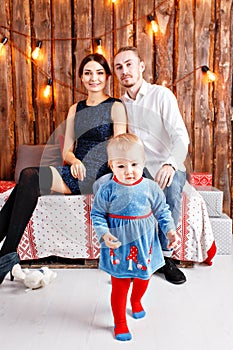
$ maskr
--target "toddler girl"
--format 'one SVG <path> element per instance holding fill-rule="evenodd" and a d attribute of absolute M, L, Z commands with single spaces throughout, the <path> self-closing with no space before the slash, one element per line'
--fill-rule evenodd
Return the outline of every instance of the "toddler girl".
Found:
<path fill-rule="evenodd" d="M 114 333 L 117 340 L 123 341 L 130 340 L 132 337 L 127 325 L 126 314 L 127 294 L 132 280 L 133 285 L 130 300 L 133 318 L 138 319 L 143 318 L 146 313 L 141 303 L 142 298 L 147 288 L 151 275 L 158 269 L 164 265 L 164 260 L 158 237 L 157 222 L 169 240 L 169 248 L 173 248 L 176 241 L 176 235 L 174 223 L 164 195 L 158 184 L 151 180 L 142 177 L 145 158 L 143 144 L 136 135 L 125 133 L 112 138 L 107 145 L 108 162 L 113 174 L 113 178 L 101 186 L 95 196 L 91 214 L 93 225 L 101 244 L 99 268 L 110 274 L 112 283 L 111 304 L 114 321 Z"/>

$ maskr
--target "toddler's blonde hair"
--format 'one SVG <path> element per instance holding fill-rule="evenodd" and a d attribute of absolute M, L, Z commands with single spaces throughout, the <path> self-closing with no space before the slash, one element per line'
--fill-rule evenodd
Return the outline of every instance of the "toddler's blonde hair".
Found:
<path fill-rule="evenodd" d="M 109 165 L 111 165 L 111 161 L 115 159 L 116 159 L 116 155 L 117 151 L 121 152 L 124 151 L 126 152 L 134 147 L 138 146 L 142 153 L 142 159 L 143 163 L 145 161 L 145 157 L 144 146 L 140 138 L 134 134 L 128 133 L 123 133 L 111 138 L 108 143 L 107 147 L 108 161 Z"/>

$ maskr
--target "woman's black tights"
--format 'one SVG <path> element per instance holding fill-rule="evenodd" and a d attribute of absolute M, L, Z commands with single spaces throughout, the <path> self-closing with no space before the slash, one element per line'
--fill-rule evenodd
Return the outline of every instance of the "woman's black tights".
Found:
<path fill-rule="evenodd" d="M 16 251 L 19 243 L 26 227 L 36 206 L 39 196 L 49 194 L 52 184 L 52 170 L 48 167 L 32 167 L 30 168 L 26 168 L 21 171 L 19 181 L 12 191 L 8 199 L 4 205 L 0 213 L 0 242 L 5 238 L 3 245 L 0 251 L 0 257 L 12 252 Z"/>

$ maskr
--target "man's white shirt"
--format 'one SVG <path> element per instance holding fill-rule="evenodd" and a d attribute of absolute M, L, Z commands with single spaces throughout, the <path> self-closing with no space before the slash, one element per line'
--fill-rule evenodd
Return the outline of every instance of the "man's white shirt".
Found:
<path fill-rule="evenodd" d="M 184 162 L 187 154 L 189 141 L 188 133 L 178 107 L 177 99 L 170 89 L 159 85 L 147 83 L 144 79 L 142 85 L 136 97 L 136 100 L 131 99 L 126 92 L 121 98 L 126 107 L 128 116 L 128 131 L 135 134 L 140 137 L 144 144 L 146 157 L 146 167 L 154 178 L 160 168 L 165 164 L 171 164 L 177 170 L 185 171 Z"/>

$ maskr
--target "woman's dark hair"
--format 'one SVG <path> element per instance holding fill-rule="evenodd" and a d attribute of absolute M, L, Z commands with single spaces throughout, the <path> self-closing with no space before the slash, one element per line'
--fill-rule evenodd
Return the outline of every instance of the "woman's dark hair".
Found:
<path fill-rule="evenodd" d="M 82 76 L 84 67 L 87 63 L 91 61 L 95 61 L 99 63 L 104 69 L 106 73 L 107 77 L 108 76 L 112 75 L 110 68 L 107 61 L 103 55 L 96 53 L 92 53 L 94 54 L 90 54 L 84 57 L 80 64 L 78 74 L 79 72 L 79 79 Z"/>

